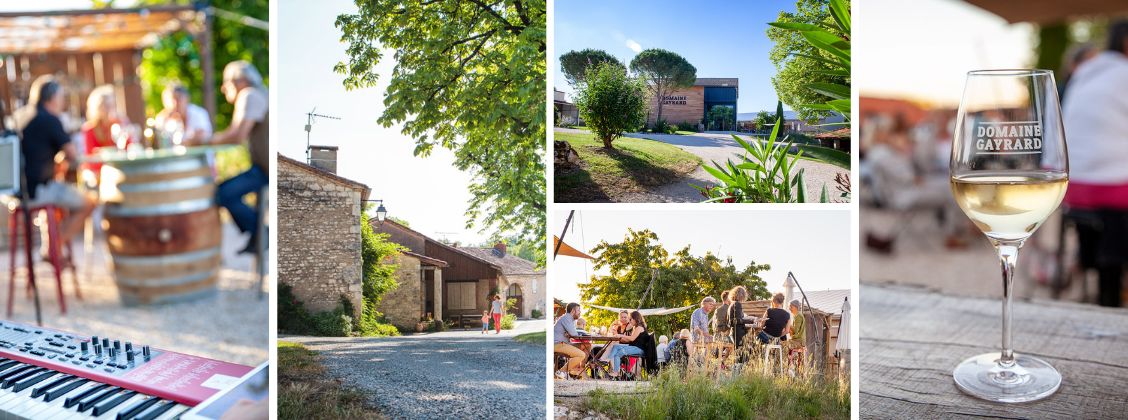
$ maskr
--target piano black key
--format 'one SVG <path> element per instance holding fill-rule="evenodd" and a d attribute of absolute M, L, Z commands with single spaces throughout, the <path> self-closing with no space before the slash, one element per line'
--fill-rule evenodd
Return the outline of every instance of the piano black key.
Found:
<path fill-rule="evenodd" d="M 32 398 L 37 398 L 42 395 L 46 392 L 51 389 L 65 384 L 77 378 L 73 375 L 63 375 L 63 376 L 37 388 L 33 389 Z"/>
<path fill-rule="evenodd" d="M 5 359 L 4 361 L 0 362 L 0 372 L 1 372 L 11 367 L 19 364 L 19 362 L 12 360 Z"/>
<path fill-rule="evenodd" d="M 80 403 L 84 399 L 92 395 L 101 391 L 110 386 L 106 384 L 102 384 L 100 385 L 89 389 L 77 395 L 66 398 L 64 406 L 66 408 L 70 408 L 70 407 Z"/>
<path fill-rule="evenodd" d="M 56 371 L 46 370 L 36 375 L 35 375 L 15 383 L 12 388 L 14 392 L 20 392 L 47 379 L 59 375 Z"/>
<path fill-rule="evenodd" d="M 77 411 L 83 412 L 91 408 L 96 404 L 116 393 L 122 389 L 120 388 L 111 386 L 101 391 L 91 395 L 79 402 Z"/>
<path fill-rule="evenodd" d="M 137 392 L 133 391 L 124 390 L 112 398 L 107 399 L 94 407 L 93 415 L 97 417 L 102 415 L 126 401 L 137 395 Z"/>
<path fill-rule="evenodd" d="M 172 408 L 178 405 L 175 401 L 165 400 L 138 414 L 133 420 L 153 420 L 167 412 Z"/>
<path fill-rule="evenodd" d="M 117 414 L 116 420 L 124 420 L 132 418 L 136 416 L 148 408 L 161 400 L 161 398 L 153 396 L 150 396 L 143 400 L 139 401 L 131 406 L 127 407 Z"/>
<path fill-rule="evenodd" d="M 0 374 L 0 381 L 6 380 L 8 378 L 13 376 L 18 375 L 29 370 L 37 367 L 30 365 L 22 364 Z"/>
<path fill-rule="evenodd" d="M 78 380 L 68 383 L 65 385 L 48 390 L 45 393 L 44 402 L 51 402 L 56 399 L 89 382 L 89 380 L 82 378 L 77 378 Z"/>
<path fill-rule="evenodd" d="M 47 369 L 37 367 L 33 367 L 33 369 L 27 370 L 19 374 L 11 376 L 4 380 L 0 384 L 0 388 L 6 389 L 11 387 L 17 382 L 29 377 L 36 375 L 41 372 Z"/>

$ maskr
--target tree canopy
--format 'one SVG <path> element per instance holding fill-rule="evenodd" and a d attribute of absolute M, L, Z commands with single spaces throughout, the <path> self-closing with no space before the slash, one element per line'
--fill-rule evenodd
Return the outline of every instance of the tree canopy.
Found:
<path fill-rule="evenodd" d="M 810 88 L 812 84 L 848 84 L 850 78 L 843 74 L 833 63 L 835 56 L 818 48 L 806 41 L 802 32 L 772 26 L 767 29 L 767 36 L 774 44 L 769 55 L 777 70 L 777 74 L 771 79 L 780 100 L 798 112 L 799 118 L 810 121 L 830 115 L 831 111 L 812 108 L 804 105 L 825 103 L 833 98 Z M 831 14 L 827 0 L 798 0 L 796 4 L 796 12 L 780 12 L 777 23 L 814 25 L 825 28 L 833 28 L 838 37 L 848 39 L 850 34 L 839 33 L 836 23 Z"/>
<path fill-rule="evenodd" d="M 619 67 L 612 63 L 605 62 L 597 65 L 587 73 L 587 81 L 578 87 L 575 100 L 580 116 L 598 139 L 602 141 L 605 148 L 611 149 L 613 141 L 621 136 L 623 132 L 636 129 L 646 121 L 646 101 L 645 88 L 640 80 L 631 78 Z"/>
<path fill-rule="evenodd" d="M 636 231 L 629 229 L 622 242 L 614 243 L 601 242 L 592 250 L 595 270 L 606 268 L 610 274 L 604 276 L 594 275 L 589 283 L 579 285 L 582 301 L 605 306 L 625 308 L 680 307 L 699 304 L 702 297 L 711 296 L 719 300 L 721 293 L 741 284 L 749 289 L 750 299 L 763 299 L 769 296 L 766 283 L 758 274 L 769 269 L 770 265 L 751 262 L 743 269 L 738 269 L 729 258 L 723 259 L 708 251 L 702 256 L 692 255 L 689 245 L 671 255 L 660 243 L 657 234 L 649 230 Z M 684 311 L 677 314 L 647 317 L 647 323 L 654 334 L 668 334 L 672 331 L 688 328 L 691 311 Z M 618 317 L 618 313 L 594 308 L 583 308 L 589 325 L 606 326 Z M 645 301 L 641 301 L 649 286 L 650 290 Z"/>
<path fill-rule="evenodd" d="M 614 56 L 602 50 L 592 49 L 586 49 L 579 51 L 570 51 L 560 56 L 561 70 L 569 84 L 575 86 L 584 82 L 587 72 L 602 63 L 611 63 L 621 68 L 625 71 L 627 67 Z"/>
<path fill-rule="evenodd" d="M 357 0 L 358 13 L 339 15 L 336 22 L 346 46 L 347 60 L 336 65 L 335 70 L 344 76 L 343 84 L 348 90 L 375 86 L 380 76 L 376 67 L 390 51 L 396 63 L 384 99 L 385 111 L 377 120 L 386 127 L 403 123 L 402 133 L 416 140 L 416 156 L 428 156 L 436 145 L 454 151 L 456 168 L 472 173 L 471 198 L 466 211 L 466 227 L 515 234 L 523 239 L 543 243 L 545 236 L 546 189 L 544 160 L 545 102 L 546 5 L 544 0 L 517 0 L 493 4 L 478 0 L 459 1 Z"/>
<path fill-rule="evenodd" d="M 673 52 L 662 49 L 648 49 L 641 52 L 633 58 L 630 64 L 630 69 L 645 80 L 658 105 L 656 120 L 661 119 L 663 106 L 663 98 L 676 89 L 692 87 L 696 80 L 696 68 L 683 57 Z"/>

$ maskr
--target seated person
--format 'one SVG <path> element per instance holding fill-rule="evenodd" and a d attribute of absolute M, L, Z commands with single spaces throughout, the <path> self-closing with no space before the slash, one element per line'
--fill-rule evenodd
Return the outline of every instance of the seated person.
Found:
<path fill-rule="evenodd" d="M 691 341 L 695 344 L 690 348 L 695 348 L 701 345 L 712 342 L 712 335 L 710 332 L 709 317 L 716 306 L 716 300 L 712 297 L 704 297 L 701 302 L 701 307 L 692 312 L 690 328 L 692 335 Z"/>
<path fill-rule="evenodd" d="M 661 335 L 659 339 L 659 343 L 656 348 L 657 354 L 657 359 L 659 364 L 664 364 L 667 360 L 668 354 L 667 352 L 669 344 L 669 338 L 665 335 Z"/>
<path fill-rule="evenodd" d="M 29 207 L 52 205 L 69 210 L 71 215 L 62 224 L 60 235 L 61 243 L 67 243 L 82 231 L 85 221 L 94 210 L 96 200 L 93 195 L 80 193 L 75 187 L 61 180 L 69 162 L 74 162 L 78 158 L 76 147 L 64 129 L 60 117 L 64 112 L 65 100 L 62 86 L 50 75 L 39 76 L 32 84 L 28 103 L 35 108 L 28 110 L 25 118 L 20 119 L 18 129 L 22 131 L 21 150 L 25 160 L 24 171 L 28 184 Z"/>
<path fill-rule="evenodd" d="M 579 348 L 571 344 L 572 337 L 576 337 L 578 334 L 575 328 L 575 319 L 580 316 L 580 304 L 572 302 L 566 306 L 566 312 L 562 317 L 558 318 L 554 327 L 554 353 L 558 353 L 563 354 L 569 358 L 566 366 L 568 374 L 574 377 L 580 376 L 583 371 L 583 366 L 587 354 Z"/>
<path fill-rule="evenodd" d="M 575 322 L 576 329 L 579 336 L 584 336 L 591 335 L 586 330 L 586 319 L 582 318 L 578 318 Z"/>
<path fill-rule="evenodd" d="M 629 327 L 630 325 L 630 334 L 620 334 L 620 341 L 622 344 L 614 346 L 610 349 L 611 377 L 618 377 L 620 373 L 621 358 L 627 356 L 642 356 L 645 354 L 640 337 L 646 330 L 645 321 L 639 311 L 634 311 L 630 313 Z"/>
<path fill-rule="evenodd" d="M 762 344 L 768 344 L 782 337 L 791 317 L 787 310 L 781 308 L 784 301 L 784 295 L 781 293 L 776 293 L 771 300 L 771 307 L 767 311 L 765 317 L 764 327 L 757 337 Z"/>
<path fill-rule="evenodd" d="M 84 142 L 84 155 L 89 157 L 95 155 L 99 149 L 106 147 L 116 149 L 132 144 L 133 140 L 125 130 L 126 121 L 119 117 L 116 105 L 114 87 L 110 85 L 102 85 L 92 90 L 88 98 L 86 110 L 86 120 L 82 127 Z M 89 170 L 94 180 L 100 179 L 101 163 L 88 163 L 83 165 L 85 169 Z M 118 125 L 117 132 L 113 128 Z"/>
<path fill-rule="evenodd" d="M 198 144 L 212 136 L 213 132 L 210 114 L 203 108 L 191 103 L 190 93 L 186 87 L 179 83 L 172 83 L 166 86 L 162 94 L 162 101 L 164 108 L 155 118 L 157 129 L 167 134 L 174 135 L 179 132 L 181 136 L 181 144 Z M 163 144 L 159 147 L 171 146 Z"/>

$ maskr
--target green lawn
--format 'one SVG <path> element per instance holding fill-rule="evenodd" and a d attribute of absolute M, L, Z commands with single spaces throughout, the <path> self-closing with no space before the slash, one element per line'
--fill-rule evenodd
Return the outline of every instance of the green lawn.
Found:
<path fill-rule="evenodd" d="M 337 382 L 326 376 L 324 367 L 318 362 L 316 353 L 297 343 L 278 340 L 278 419 L 377 419 L 385 418 L 376 411 L 365 406 L 366 397 L 358 392 L 344 388 Z"/>
<path fill-rule="evenodd" d="M 524 343 L 538 345 L 544 345 L 546 337 L 546 330 L 537 332 L 521 334 L 515 337 L 514 336 L 514 340 Z"/>
<path fill-rule="evenodd" d="M 555 140 L 566 140 L 578 153 L 582 162 L 579 168 L 570 168 L 557 171 L 554 178 L 555 202 L 616 201 L 616 197 L 628 192 L 644 191 L 673 182 L 696 169 L 701 163 L 701 159 L 675 146 L 651 140 L 622 137 L 614 141 L 612 150 L 603 149 L 602 143 L 589 134 L 555 132 Z"/>
<path fill-rule="evenodd" d="M 693 131 L 677 130 L 676 129 L 675 134 L 682 135 L 695 135 L 699 133 Z"/>

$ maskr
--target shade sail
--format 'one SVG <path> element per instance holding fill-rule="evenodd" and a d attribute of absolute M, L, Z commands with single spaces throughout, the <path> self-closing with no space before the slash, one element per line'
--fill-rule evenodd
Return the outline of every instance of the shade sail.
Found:
<path fill-rule="evenodd" d="M 637 309 L 643 316 L 662 315 L 668 315 L 684 311 L 695 307 L 695 305 L 688 306 L 677 308 L 657 308 Z M 632 311 L 636 309 L 626 308 L 618 308 L 589 304 L 584 305 L 594 308 L 607 310 L 615 312 L 619 312 L 623 310 Z"/>
<path fill-rule="evenodd" d="M 122 9 L 102 9 L 0 13 L 0 53 L 19 53 L 24 54 L 66 52 L 99 52 L 141 49 L 153 45 L 161 35 L 184 29 L 195 32 L 203 27 L 203 13 L 190 6 L 159 6 L 148 8 Z"/>
<path fill-rule="evenodd" d="M 1128 12 L 1128 2 L 1121 0 L 1025 0 L 1021 1 L 1009 0 L 966 0 L 967 2 L 999 16 L 1011 23 L 1023 22 L 1042 23 L 1052 23 L 1064 21 L 1069 18 L 1082 16 L 1114 14 Z"/>
<path fill-rule="evenodd" d="M 554 251 L 558 246 L 559 249 L 556 255 L 562 255 L 580 258 L 589 259 L 595 259 L 587 254 L 567 244 L 562 242 L 557 236 L 554 236 L 554 242 L 553 247 Z"/>

